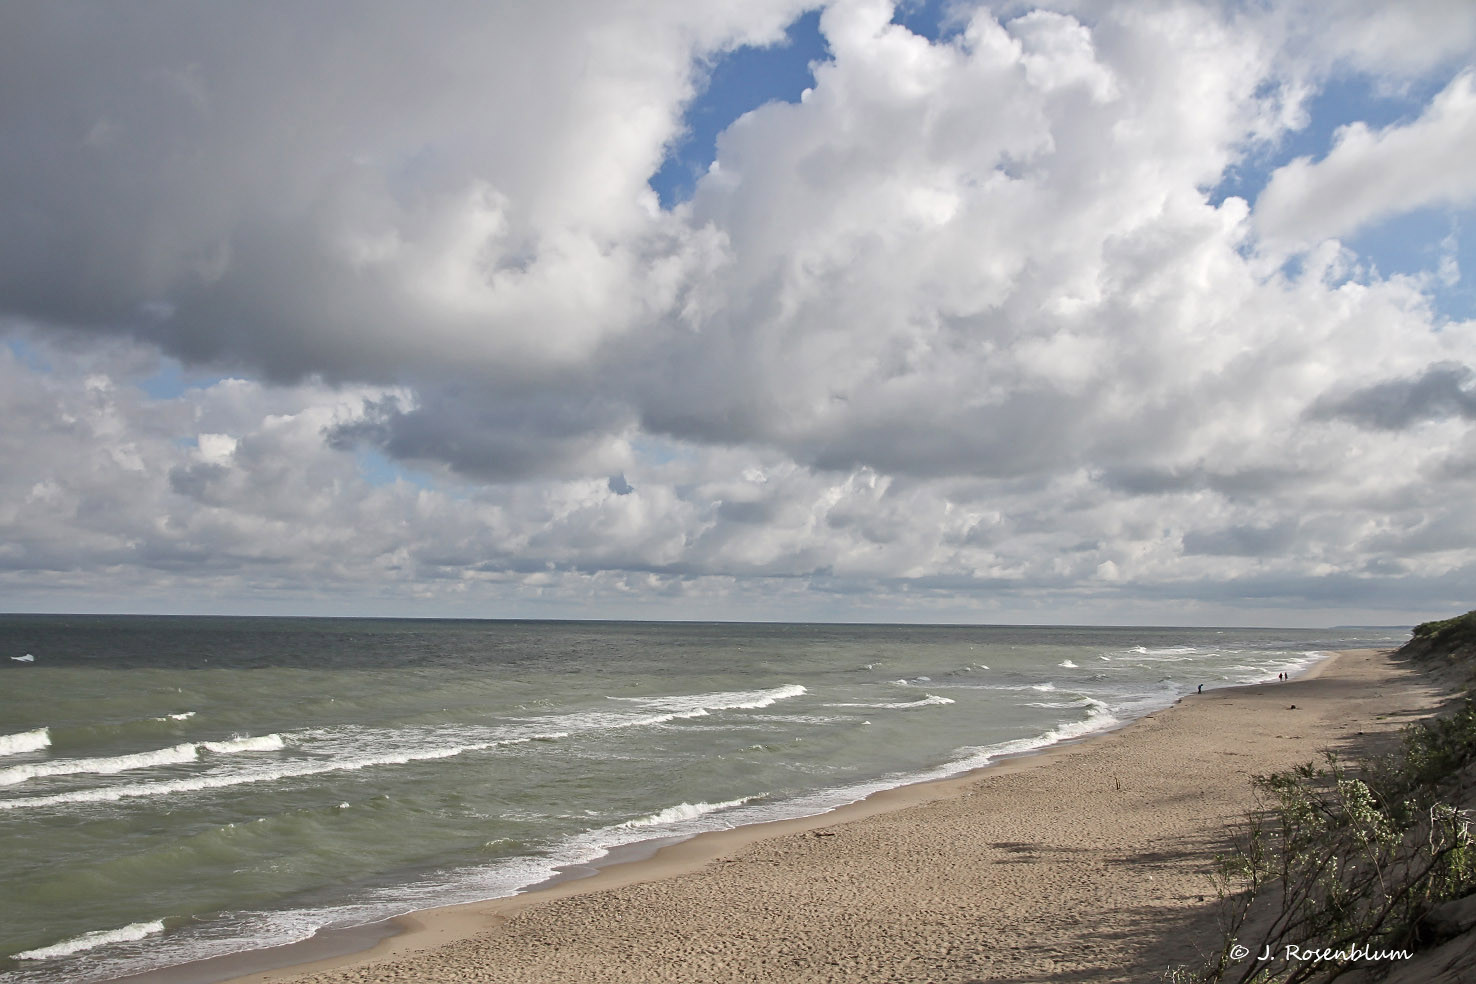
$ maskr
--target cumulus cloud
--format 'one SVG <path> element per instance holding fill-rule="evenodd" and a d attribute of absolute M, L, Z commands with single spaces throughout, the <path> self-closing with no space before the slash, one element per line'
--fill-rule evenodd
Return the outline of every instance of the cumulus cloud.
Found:
<path fill-rule="evenodd" d="M 1322 71 L 1341 68 L 1376 74 L 1386 86 L 1397 87 L 1427 72 L 1432 65 L 1469 62 L 1470 52 L 1476 45 L 1476 9 L 1462 0 L 1411 0 L 1394 6 L 1377 0 L 1346 0 L 1332 6 L 1315 0 L 1293 0 L 1268 8 L 1273 19 L 1281 22 L 1288 35 L 1289 52 L 1307 61 L 1309 70 Z"/>
<path fill-rule="evenodd" d="M 1476 421 L 1476 375 L 1469 366 L 1447 363 L 1431 365 L 1417 377 L 1381 382 L 1341 396 L 1326 398 L 1313 405 L 1311 412 L 1315 417 L 1347 419 L 1368 427 L 1390 430 L 1404 429 L 1418 422 L 1455 417 Z"/>
<path fill-rule="evenodd" d="M 933 42 L 895 24 L 885 1 L 837 0 L 819 18 L 830 51 L 802 100 L 758 107 L 729 126 L 690 201 L 662 210 L 649 186 L 711 59 L 740 44 L 777 42 L 800 4 L 565 3 L 524 10 L 450 4 L 412 13 L 398 5 L 212 8 L 25 6 L 0 11 L 0 95 L 12 137 L 0 157 L 0 307 L 13 343 L 0 351 L 0 441 L 26 467 L 0 473 L 0 582 L 31 597 L 171 596 L 187 582 L 198 599 L 338 596 L 341 611 L 409 598 L 419 612 L 764 616 L 1115 618 L 1124 597 L 1156 613 L 1363 603 L 1391 580 L 1454 599 L 1476 583 L 1476 528 L 1465 518 L 1476 475 L 1469 395 L 1476 343 L 1470 323 L 1438 323 L 1421 278 L 1379 278 L 1329 236 L 1424 202 L 1464 200 L 1471 75 L 1451 79 L 1417 121 L 1378 132 L 1347 130 L 1323 161 L 1287 164 L 1255 203 L 1210 195 L 1229 169 L 1261 157 L 1293 126 L 1320 71 L 1371 60 L 1374 41 L 1340 20 L 1311 46 L 1304 7 L 1050 3 L 1031 9 L 959 8 L 958 32 Z M 1416 15 L 1405 24 L 1433 45 L 1400 61 L 1398 79 L 1436 70 L 1462 49 Z M 206 371 L 200 385 L 157 399 L 144 389 L 163 357 Z M 1276 251 L 1294 239 L 1305 255 L 1290 273 Z"/>
<path fill-rule="evenodd" d="M 314 371 L 337 378 L 391 375 L 419 365 L 438 369 L 451 349 L 489 373 L 513 363 L 512 376 L 580 360 L 588 348 L 652 315 L 685 259 L 645 184 L 679 127 L 683 103 L 693 95 L 694 57 L 779 37 L 799 5 L 777 0 L 757 3 L 551 3 L 514 11 L 461 2 L 415 11 L 394 3 L 316 4 L 288 13 L 251 4 L 185 11 L 162 4 L 89 10 L 65 4 L 10 7 L 4 13 L 3 102 L 11 151 L 0 160 L 6 242 L 0 249 L 0 291 L 11 314 L 152 338 L 189 359 L 232 358 L 286 380 Z"/>
<path fill-rule="evenodd" d="M 1278 169 L 1255 204 L 1257 230 L 1272 248 L 1295 249 L 1329 238 L 1347 235 L 1374 221 L 1430 205 L 1466 205 L 1476 202 L 1476 176 L 1468 163 L 1476 157 L 1476 73 L 1466 71 L 1450 82 L 1416 121 L 1375 131 L 1358 122 L 1340 129 L 1330 152 L 1319 162 L 1302 157 Z"/>

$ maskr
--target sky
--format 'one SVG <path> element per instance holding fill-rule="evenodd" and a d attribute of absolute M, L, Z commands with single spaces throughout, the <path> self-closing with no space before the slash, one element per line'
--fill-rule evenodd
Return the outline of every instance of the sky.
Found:
<path fill-rule="evenodd" d="M 0 611 L 1203 625 L 1404 624 L 1476 608 L 1476 5 L 1463 0 L 1170 0 L 1010 3 L 763 0 L 553 0 L 536 4 L 20 0 L 0 13 Z"/>

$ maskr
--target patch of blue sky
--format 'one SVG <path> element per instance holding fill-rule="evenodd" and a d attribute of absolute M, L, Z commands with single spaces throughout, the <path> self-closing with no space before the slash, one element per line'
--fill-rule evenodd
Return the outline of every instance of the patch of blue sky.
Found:
<path fill-rule="evenodd" d="M 1374 132 L 1413 122 L 1427 109 L 1431 99 L 1449 83 L 1449 77 L 1431 77 L 1394 90 L 1372 75 L 1347 73 L 1330 78 L 1305 106 L 1309 122 L 1304 128 L 1288 133 L 1273 147 L 1252 148 L 1247 156 L 1227 170 L 1218 186 L 1209 192 L 1209 201 L 1217 206 L 1232 195 L 1254 203 L 1276 169 L 1298 158 L 1323 159 L 1333 147 L 1340 128 L 1359 122 Z M 1476 268 L 1476 241 L 1461 231 L 1476 228 L 1476 210 L 1429 207 L 1389 217 L 1343 237 L 1343 242 L 1367 264 L 1373 276 L 1432 274 L 1427 289 L 1437 314 L 1452 319 L 1476 317 L 1476 296 L 1468 278 Z M 1447 255 L 1461 275 L 1454 283 L 1443 282 L 1438 274 Z M 1284 272 L 1295 277 L 1300 268 L 1300 257 L 1291 257 Z"/>
<path fill-rule="evenodd" d="M 1367 225 L 1342 238 L 1343 243 L 1375 267 L 1380 275 L 1413 274 L 1436 269 L 1447 250 L 1446 245 L 1453 233 L 1456 222 L 1451 212 L 1444 208 L 1432 206 L 1418 209 Z"/>
<path fill-rule="evenodd" d="M 1375 132 L 1393 125 L 1413 122 L 1427 106 L 1431 98 L 1449 82 L 1448 77 L 1414 83 L 1396 92 L 1381 84 L 1378 79 L 1364 74 L 1345 74 L 1331 77 L 1305 106 L 1309 124 L 1299 130 L 1287 132 L 1274 146 L 1250 147 L 1247 155 L 1227 169 L 1219 184 L 1208 192 L 1209 201 L 1216 206 L 1232 195 L 1254 203 L 1276 169 L 1298 158 L 1323 159 L 1332 148 L 1338 129 L 1359 121 Z"/>
<path fill-rule="evenodd" d="M 158 400 L 176 399 L 190 389 L 207 388 L 229 377 L 213 373 L 187 370 L 179 361 L 167 356 L 161 356 L 156 371 L 135 382 L 149 397 Z M 4 339 L 3 343 L 18 362 L 34 372 L 46 374 L 54 371 L 54 367 L 47 355 L 47 349 L 35 345 L 24 337 L 13 336 Z"/>
<path fill-rule="evenodd" d="M 34 372 L 50 372 L 52 368 L 39 349 L 23 338 L 12 337 L 5 339 L 5 344 L 17 362 Z"/>
<path fill-rule="evenodd" d="M 660 466 L 675 462 L 686 462 L 694 459 L 695 451 L 689 445 L 653 436 L 642 436 L 631 440 L 631 447 L 637 462 L 641 465 Z"/>
<path fill-rule="evenodd" d="M 1342 279 L 1362 282 L 1399 276 L 1424 277 L 1423 289 L 1438 319 L 1454 321 L 1476 318 L 1476 293 L 1471 274 L 1476 271 L 1476 239 L 1468 231 L 1476 228 L 1476 208 L 1457 210 L 1440 207 L 1425 207 L 1375 222 L 1339 239 L 1341 244 L 1358 256 L 1358 269 L 1350 270 Z M 1303 274 L 1305 254 L 1293 254 L 1281 267 L 1282 274 L 1293 281 Z"/>
<path fill-rule="evenodd" d="M 1428 207 L 1393 217 L 1362 229 L 1342 241 L 1371 266 L 1379 277 L 1430 274 L 1427 290 L 1437 313 L 1446 319 L 1461 320 L 1476 317 L 1476 290 L 1471 286 L 1470 276 L 1476 269 L 1476 244 L 1468 230 L 1476 228 L 1476 207 L 1457 211 L 1440 207 Z M 1446 264 L 1454 278 L 1448 282 L 1442 276 L 1442 264 Z"/>
<path fill-rule="evenodd" d="M 150 397 L 157 400 L 173 400 L 193 389 L 207 389 L 230 377 L 216 373 L 188 369 L 176 359 L 161 354 L 158 367 L 154 372 L 138 381 L 137 385 Z"/>
<path fill-rule="evenodd" d="M 377 450 L 362 446 L 355 451 L 356 465 L 361 475 L 370 486 L 379 487 L 404 482 L 421 489 L 437 488 L 436 484 L 429 475 L 416 470 L 407 468 Z"/>
<path fill-rule="evenodd" d="M 783 41 L 768 47 L 746 46 L 724 54 L 707 68 L 705 84 L 684 115 L 684 132 L 648 183 L 657 193 L 663 207 L 670 208 L 690 198 L 700 177 L 707 172 L 715 157 L 717 136 L 744 114 L 773 101 L 798 103 L 804 90 L 815 85 L 810 63 L 829 59 L 829 48 L 819 29 L 819 11 L 809 11 L 790 25 Z"/>
<path fill-rule="evenodd" d="M 934 42 L 945 40 L 961 32 L 966 23 L 967 10 L 955 0 L 948 2 L 944 0 L 898 0 L 891 22 L 905 27 L 914 34 Z"/>

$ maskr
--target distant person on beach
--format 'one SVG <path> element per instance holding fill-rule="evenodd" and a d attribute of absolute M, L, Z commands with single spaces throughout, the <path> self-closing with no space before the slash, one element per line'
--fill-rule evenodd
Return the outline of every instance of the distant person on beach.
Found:
<path fill-rule="evenodd" d="M 1203 684 L 1199 684 L 1201 685 L 1198 685 L 1198 693 L 1202 694 L 1203 690 Z"/>

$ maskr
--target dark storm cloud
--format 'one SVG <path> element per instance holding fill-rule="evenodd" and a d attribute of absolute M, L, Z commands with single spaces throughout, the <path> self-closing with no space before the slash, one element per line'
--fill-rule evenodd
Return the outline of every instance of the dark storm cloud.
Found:
<path fill-rule="evenodd" d="M 1195 465 L 1178 468 L 1110 466 L 1099 471 L 1099 480 L 1106 488 L 1136 496 L 1170 495 L 1196 491 L 1213 491 L 1231 499 L 1251 498 L 1308 480 L 1307 470 L 1288 466 L 1249 467 L 1223 471 Z"/>
<path fill-rule="evenodd" d="M 1418 376 L 1392 380 L 1365 387 L 1348 394 L 1321 399 L 1309 410 L 1313 419 L 1345 419 L 1366 428 L 1386 430 L 1402 430 L 1425 421 L 1455 418 L 1476 420 L 1476 384 L 1471 367 L 1458 363 L 1443 362 L 1431 365 Z"/>
<path fill-rule="evenodd" d="M 196 463 L 172 468 L 169 473 L 169 484 L 173 491 L 207 505 L 220 505 L 221 501 L 218 496 L 211 495 L 214 487 L 229 474 L 228 469 L 218 464 L 206 463 Z"/>
<path fill-rule="evenodd" d="M 402 461 L 445 463 L 465 475 L 492 481 L 515 481 L 566 474 L 584 474 L 597 467 L 602 457 L 610 464 L 620 464 L 619 454 L 609 448 L 609 439 L 628 425 L 628 410 L 592 399 L 577 401 L 555 391 L 491 392 L 462 385 L 424 390 L 419 403 L 406 409 L 396 397 L 366 402 L 361 418 L 329 428 L 325 435 L 330 446 L 345 450 L 364 444 Z"/>
<path fill-rule="evenodd" d="M 916 476 L 982 475 L 994 478 L 1010 478 L 1052 472 L 1078 461 L 1085 445 L 1091 441 L 1090 401 L 1049 389 L 1021 389 L 1010 392 L 997 404 L 963 410 L 946 402 L 939 404 L 922 392 L 911 394 L 912 399 L 858 410 L 833 429 L 820 429 L 801 452 L 819 468 L 847 471 L 866 465 L 884 472 Z"/>
<path fill-rule="evenodd" d="M 774 504 L 762 501 L 747 501 L 731 502 L 725 501 L 720 504 L 718 514 L 721 519 L 735 524 L 764 524 L 773 519 L 776 510 Z"/>
<path fill-rule="evenodd" d="M 1299 525 L 1294 521 L 1289 520 L 1270 526 L 1235 526 L 1217 530 L 1195 531 L 1186 534 L 1183 541 L 1185 553 L 1192 554 L 1256 557 L 1273 557 L 1283 555 L 1296 539 Z"/>
<path fill-rule="evenodd" d="M 692 54 L 767 36 L 786 23 L 788 3 L 647 6 L 637 19 L 620 3 L 589 5 L 567 0 L 522 7 L 451 1 L 420 10 L 389 2 L 89 5 L 62 1 L 0 8 L 0 110 L 7 132 L 0 154 L 0 314 L 150 339 L 185 359 L 246 366 L 271 378 L 390 379 L 440 369 L 470 351 L 484 374 L 525 374 L 562 344 L 578 346 L 604 331 L 578 294 L 641 276 L 631 267 L 650 222 L 639 202 L 690 91 Z M 641 305 L 634 289 L 589 298 L 616 322 Z"/>
<path fill-rule="evenodd" d="M 1101 482 L 1111 489 L 1133 495 L 1154 495 L 1182 492 L 1205 487 L 1206 483 L 1202 471 L 1192 470 L 1182 473 L 1156 468 L 1111 467 L 1101 473 Z"/>

